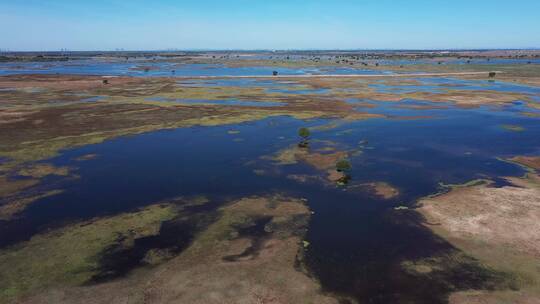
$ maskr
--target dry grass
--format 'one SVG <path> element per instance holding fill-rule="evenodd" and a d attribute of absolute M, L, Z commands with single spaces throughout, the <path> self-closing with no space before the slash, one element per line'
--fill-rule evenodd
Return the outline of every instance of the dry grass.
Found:
<path fill-rule="evenodd" d="M 536 175 L 530 174 L 529 178 L 509 178 L 513 185 L 500 188 L 492 187 L 488 184 L 474 185 L 467 187 L 458 187 L 446 194 L 421 200 L 419 210 L 426 218 L 427 226 L 459 248 L 494 269 L 513 274 L 516 278 L 520 292 L 504 291 L 489 294 L 485 297 L 480 297 L 474 293 L 459 293 L 451 297 L 451 303 L 489 303 L 508 303 L 506 299 L 514 303 L 536 303 L 540 298 L 540 269 L 537 265 L 540 254 L 540 178 Z"/>
<path fill-rule="evenodd" d="M 532 168 L 536 170 L 540 170 L 540 157 L 536 156 L 517 156 L 510 159 L 508 160 L 518 163 L 527 167 Z"/>

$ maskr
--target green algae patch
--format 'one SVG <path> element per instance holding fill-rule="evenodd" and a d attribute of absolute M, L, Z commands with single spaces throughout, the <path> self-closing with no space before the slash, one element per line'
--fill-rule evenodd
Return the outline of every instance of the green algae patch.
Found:
<path fill-rule="evenodd" d="M 175 208 L 171 205 L 154 205 L 138 211 L 104 218 L 98 218 L 57 229 L 33 236 L 30 240 L 0 251 L 0 299 L 7 300 L 60 286 L 76 286 L 86 283 L 99 272 L 99 258 L 105 249 L 121 240 L 132 239 L 158 234 L 161 223 L 174 217 L 176 213 Z"/>

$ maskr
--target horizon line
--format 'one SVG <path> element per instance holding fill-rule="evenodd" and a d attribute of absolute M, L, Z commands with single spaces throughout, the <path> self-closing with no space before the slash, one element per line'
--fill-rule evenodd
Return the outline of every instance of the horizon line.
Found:
<path fill-rule="evenodd" d="M 306 48 L 276 49 L 260 48 L 262 49 L 232 48 L 229 49 L 225 48 L 190 48 L 182 49 L 178 48 L 158 49 L 124 49 L 120 48 L 112 50 L 101 49 L 93 50 L 71 50 L 67 49 L 51 50 L 13 50 L 0 48 L 0 53 L 35 53 L 39 52 L 48 53 L 61 53 L 94 52 L 235 52 L 283 52 L 306 51 L 338 51 L 342 52 L 361 51 L 418 51 L 422 52 L 437 51 L 533 51 L 540 50 L 540 47 L 517 47 L 515 48 L 432 48 L 419 48 L 417 49 L 411 48 L 346 48 L 342 49 L 338 48 L 334 49 L 320 48 Z"/>

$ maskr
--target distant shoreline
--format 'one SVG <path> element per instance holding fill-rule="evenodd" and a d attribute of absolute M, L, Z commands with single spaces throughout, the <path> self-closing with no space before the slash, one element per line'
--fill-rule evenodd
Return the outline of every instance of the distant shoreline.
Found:
<path fill-rule="evenodd" d="M 217 76 L 219 75 L 211 76 L 175 76 L 175 78 L 186 79 L 224 79 L 247 78 L 262 78 L 266 79 L 279 78 L 350 78 L 370 78 L 393 77 L 429 77 L 452 76 L 484 75 L 489 77 L 489 72 L 451 72 L 447 73 L 417 73 L 395 74 L 312 74 L 290 75 L 278 75 L 274 76 L 270 75 L 225 75 Z M 498 74 L 503 73 L 499 71 L 492 71 Z"/>

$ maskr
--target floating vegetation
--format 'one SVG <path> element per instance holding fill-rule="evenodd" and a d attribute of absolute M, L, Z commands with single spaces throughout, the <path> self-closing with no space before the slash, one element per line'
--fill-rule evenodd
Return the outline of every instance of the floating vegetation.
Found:
<path fill-rule="evenodd" d="M 506 124 L 501 126 L 503 128 L 510 131 L 519 132 L 525 131 L 525 128 L 521 126 L 515 125 L 510 125 Z"/>

